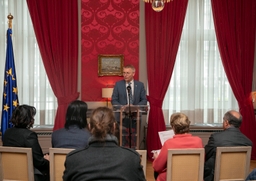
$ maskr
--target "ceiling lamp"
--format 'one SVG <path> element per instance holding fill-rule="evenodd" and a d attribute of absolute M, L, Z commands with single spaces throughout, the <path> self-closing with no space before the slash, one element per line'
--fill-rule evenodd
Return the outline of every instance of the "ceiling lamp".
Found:
<path fill-rule="evenodd" d="M 157 12 L 158 12 L 162 11 L 164 7 L 164 3 L 168 3 L 173 0 L 143 0 L 147 3 L 152 3 L 152 9 Z"/>

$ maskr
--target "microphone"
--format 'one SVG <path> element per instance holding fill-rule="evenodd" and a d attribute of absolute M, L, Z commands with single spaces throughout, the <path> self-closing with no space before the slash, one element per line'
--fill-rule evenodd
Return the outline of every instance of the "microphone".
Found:
<path fill-rule="evenodd" d="M 130 93 L 131 88 L 130 84 L 129 86 L 127 86 L 128 93 Z"/>

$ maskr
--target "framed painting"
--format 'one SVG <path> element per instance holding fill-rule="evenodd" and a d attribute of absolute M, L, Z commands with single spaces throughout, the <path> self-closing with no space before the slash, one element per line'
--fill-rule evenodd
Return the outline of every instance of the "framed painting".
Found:
<path fill-rule="evenodd" d="M 122 76 L 123 74 L 123 68 L 124 56 L 122 55 L 105 55 L 101 54 L 99 55 L 98 56 L 98 76 Z"/>

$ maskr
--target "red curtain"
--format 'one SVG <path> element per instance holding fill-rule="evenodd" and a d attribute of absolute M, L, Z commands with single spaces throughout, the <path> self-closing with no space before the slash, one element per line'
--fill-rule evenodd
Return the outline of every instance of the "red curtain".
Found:
<path fill-rule="evenodd" d="M 166 130 L 166 128 L 162 111 L 162 105 L 165 94 L 169 85 L 174 66 L 179 44 L 184 22 L 188 1 L 189 0 L 176 0 L 165 4 L 165 8 L 161 12 L 157 12 L 153 11 L 150 3 L 145 3 L 145 18 L 146 40 L 147 71 L 148 77 L 148 88 L 149 92 L 148 99 L 150 106 L 148 121 L 147 138 L 147 144 L 148 158 L 151 159 L 152 155 L 151 151 L 157 149 L 161 148 L 160 140 L 157 132 Z"/>
<path fill-rule="evenodd" d="M 56 1 L 50 0 L 27 0 L 27 3 L 34 28 L 35 33 L 45 68 L 52 88 L 54 93 L 57 98 L 58 102 L 57 114 L 55 119 L 54 130 L 64 127 L 66 110 L 69 103 L 78 98 L 79 94 L 77 90 L 78 55 L 78 6 L 77 1 L 67 0 Z"/>
<path fill-rule="evenodd" d="M 256 136 L 255 132 L 256 128 L 251 96 L 253 75 L 254 55 L 255 45 L 256 10 L 256 0 L 211 0 L 214 19 L 216 34 L 223 65 L 230 84 L 238 103 L 240 111 L 243 117 L 243 121 L 241 126 L 241 130 L 247 137 L 251 139 L 254 145 L 252 151 L 252 159 L 256 159 L 256 152 L 255 148 L 256 144 Z"/>

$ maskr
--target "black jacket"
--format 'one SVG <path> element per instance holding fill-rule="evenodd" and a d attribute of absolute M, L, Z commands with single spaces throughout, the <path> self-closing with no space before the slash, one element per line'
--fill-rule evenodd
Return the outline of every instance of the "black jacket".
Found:
<path fill-rule="evenodd" d="M 65 181 L 83 181 L 94 180 L 101 181 L 106 180 L 141 181 L 145 181 L 144 173 L 142 167 L 140 163 L 140 155 L 135 151 L 131 149 L 118 146 L 116 137 L 109 135 L 111 138 L 101 142 L 97 140 L 91 140 L 88 147 L 84 149 L 76 150 L 69 153 L 66 158 L 65 165 L 65 169 L 63 179 Z"/>
<path fill-rule="evenodd" d="M 17 128 L 13 127 L 15 128 L 10 128 L 5 131 L 3 138 L 3 146 L 18 147 L 23 147 L 32 148 L 33 160 L 33 164 L 35 168 L 36 168 L 43 173 L 48 174 L 49 172 L 49 161 L 45 159 L 44 160 L 44 156 L 42 150 L 38 141 L 38 138 L 36 133 L 28 129 L 24 128 Z"/>
<path fill-rule="evenodd" d="M 208 143 L 205 147 L 205 157 L 204 176 L 204 181 L 212 181 L 214 178 L 215 157 L 216 155 L 216 147 L 241 146 L 252 146 L 252 141 L 246 137 L 243 133 L 241 133 L 239 129 L 232 126 L 232 127 L 229 128 L 221 132 L 215 133 L 210 136 Z"/>

